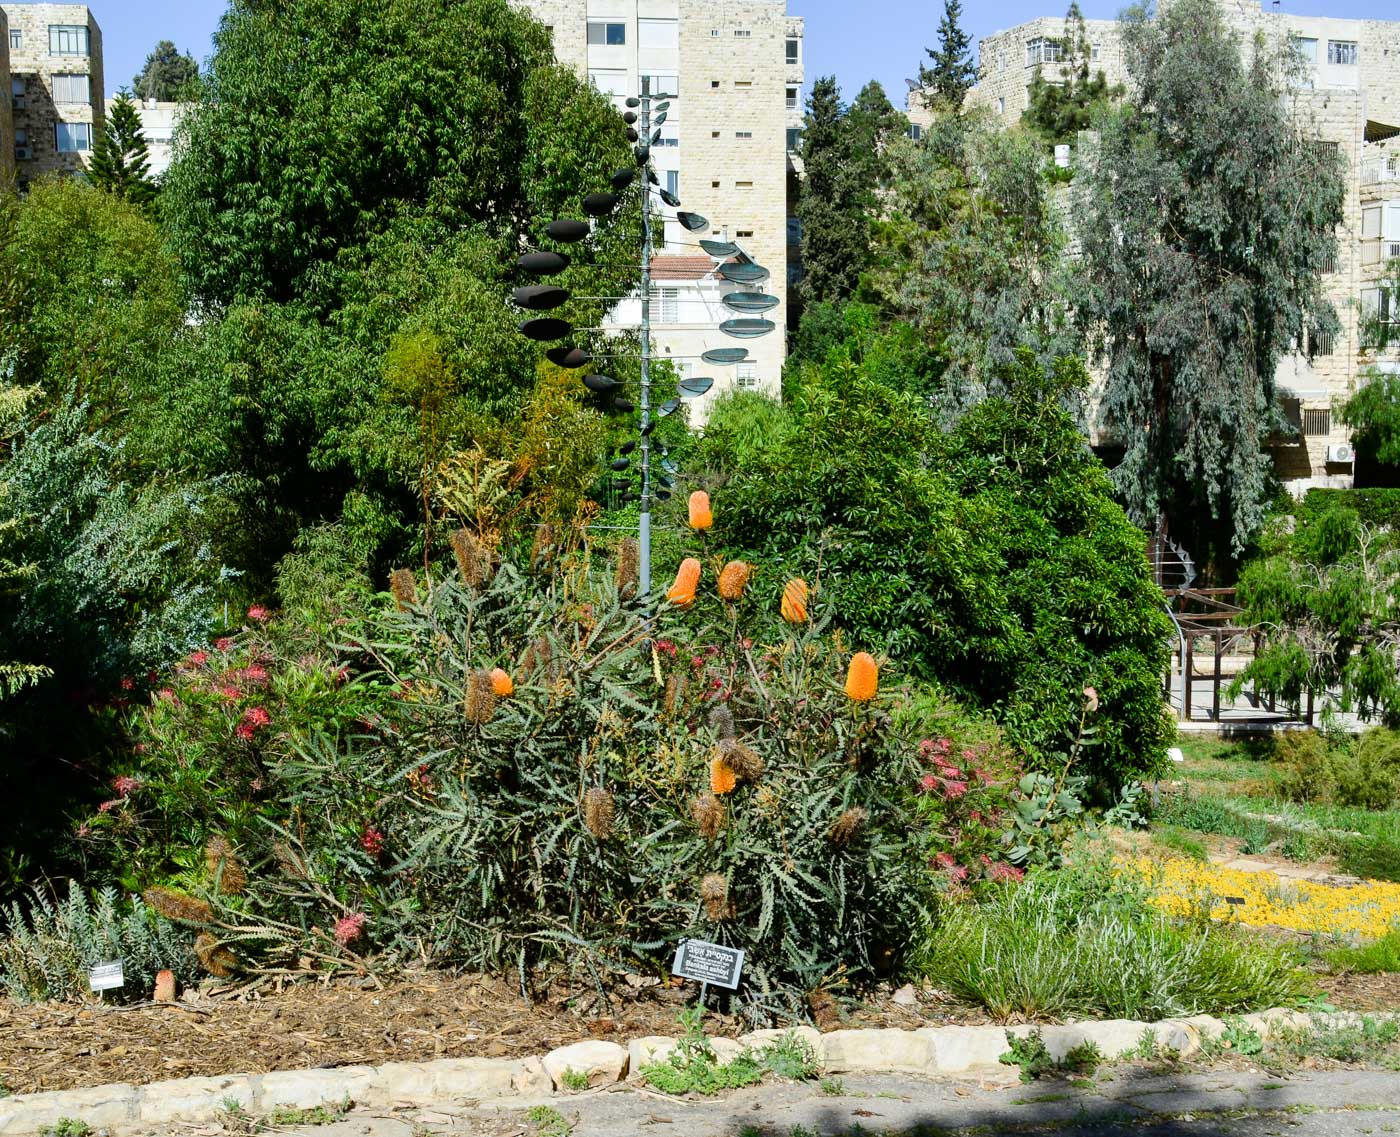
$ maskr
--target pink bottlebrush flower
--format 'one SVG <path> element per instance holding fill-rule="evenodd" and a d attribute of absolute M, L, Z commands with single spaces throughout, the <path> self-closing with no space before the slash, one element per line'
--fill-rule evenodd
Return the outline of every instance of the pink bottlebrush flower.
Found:
<path fill-rule="evenodd" d="M 661 653 L 673 658 L 677 655 L 677 648 L 673 641 L 665 640 L 658 640 L 655 645 L 657 650 Z"/>
<path fill-rule="evenodd" d="M 968 869 L 962 865 L 955 864 L 948 870 L 948 874 L 953 881 L 957 882 L 961 882 L 967 879 L 968 875 Z"/>
<path fill-rule="evenodd" d="M 132 691 L 135 687 L 135 680 L 130 677 L 123 677 L 120 681 L 120 688 L 124 691 Z"/>
<path fill-rule="evenodd" d="M 700 656 L 693 656 L 691 662 L 692 667 L 697 670 L 702 669 L 705 664 L 705 659 Z"/>
<path fill-rule="evenodd" d="M 146 680 L 149 684 L 154 685 L 158 679 L 158 673 L 154 670 L 147 671 Z"/>
<path fill-rule="evenodd" d="M 108 813 L 114 808 L 123 804 L 122 799 L 107 800 L 99 804 L 98 809 L 100 813 Z"/>
<path fill-rule="evenodd" d="M 148 752 L 148 748 L 145 742 L 135 744 L 134 749 L 135 753 L 144 755 Z"/>
<path fill-rule="evenodd" d="M 984 820 L 983 814 L 978 810 L 974 810 L 969 813 L 968 818 L 969 822 L 978 824 L 982 824 Z"/>
<path fill-rule="evenodd" d="M 271 720 L 267 711 L 261 707 L 252 707 L 245 711 L 235 730 L 237 736 L 245 740 L 253 738 L 257 730 L 268 725 Z"/>
<path fill-rule="evenodd" d="M 256 623 L 264 623 L 268 621 L 271 615 L 269 611 L 266 607 L 259 605 L 252 605 L 247 612 L 247 618 Z"/>
<path fill-rule="evenodd" d="M 235 701 L 241 697 L 241 692 L 239 688 L 231 684 L 224 684 L 215 689 L 222 698 L 229 701 Z"/>
<path fill-rule="evenodd" d="M 215 649 L 222 653 L 227 653 L 233 647 L 233 640 L 230 636 L 217 639 L 214 645 Z"/>
<path fill-rule="evenodd" d="M 1026 874 L 1023 869 L 1005 862 L 998 862 L 991 865 L 988 871 L 989 879 L 996 881 L 1021 881 Z"/>
<path fill-rule="evenodd" d="M 268 678 L 268 674 L 265 668 L 259 665 L 255 664 L 243 669 L 240 674 L 244 680 L 251 684 L 258 685 L 266 682 Z"/>
<path fill-rule="evenodd" d="M 249 784 L 249 791 L 255 793 L 259 792 L 265 787 L 261 776 L 254 778 Z"/>
<path fill-rule="evenodd" d="M 976 752 L 972 749 L 968 748 L 961 751 L 961 756 L 964 761 L 973 761 L 976 757 Z"/>
<path fill-rule="evenodd" d="M 85 823 L 78 825 L 75 831 L 75 836 L 79 838 L 85 838 L 91 835 L 91 829 L 89 825 Z"/>
<path fill-rule="evenodd" d="M 384 835 L 380 830 L 372 827 L 366 827 L 361 834 L 360 843 L 363 849 L 371 856 L 377 857 L 382 852 L 385 840 Z"/>
<path fill-rule="evenodd" d="M 920 755 L 925 758 L 929 758 L 933 755 L 935 748 L 935 744 L 932 739 L 924 738 L 918 745 Z"/>
<path fill-rule="evenodd" d="M 161 688 L 157 693 L 157 697 L 160 701 L 175 704 L 179 704 L 179 700 L 174 690 L 170 688 Z"/>
<path fill-rule="evenodd" d="M 192 667 L 203 667 L 207 662 L 209 657 L 207 652 L 202 650 L 197 650 L 188 656 L 186 662 Z"/>
<path fill-rule="evenodd" d="M 945 783 L 944 791 L 945 795 L 948 799 L 955 800 L 964 796 L 967 792 L 968 788 L 968 784 L 963 781 L 951 780 Z"/>
<path fill-rule="evenodd" d="M 934 862 L 937 867 L 944 870 L 949 870 L 955 867 L 957 863 L 952 854 L 945 851 L 937 854 L 934 858 Z"/>
<path fill-rule="evenodd" d="M 342 947 L 346 946 L 360 938 L 367 919 L 362 913 L 354 913 L 337 920 L 334 927 L 334 937 L 337 943 Z"/>
<path fill-rule="evenodd" d="M 934 774 L 929 774 L 923 776 L 920 780 L 920 789 L 925 792 L 933 792 L 940 786 L 939 780 Z"/>
<path fill-rule="evenodd" d="M 123 797 L 128 796 L 140 787 L 142 783 L 134 777 L 127 775 L 123 775 L 115 778 L 113 784 L 115 790 Z"/>

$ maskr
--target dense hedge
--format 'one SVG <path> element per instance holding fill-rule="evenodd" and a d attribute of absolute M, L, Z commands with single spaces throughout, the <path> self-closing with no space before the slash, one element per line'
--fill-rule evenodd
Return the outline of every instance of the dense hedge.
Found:
<path fill-rule="evenodd" d="M 1313 522 L 1324 514 L 1343 508 L 1354 510 L 1360 521 L 1368 525 L 1400 529 L 1400 488 L 1328 489 L 1315 488 L 1308 491 L 1298 509 L 1300 522 Z"/>

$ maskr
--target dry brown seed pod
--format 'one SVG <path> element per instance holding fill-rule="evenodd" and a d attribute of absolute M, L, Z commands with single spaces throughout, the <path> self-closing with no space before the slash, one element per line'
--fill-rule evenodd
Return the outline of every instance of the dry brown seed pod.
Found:
<path fill-rule="evenodd" d="M 412 570 L 405 568 L 393 570 L 390 577 L 390 590 L 400 611 L 405 611 L 417 602 L 417 589 L 416 578 Z"/>
<path fill-rule="evenodd" d="M 843 812 L 833 824 L 829 832 L 830 841 L 838 845 L 848 845 L 859 833 L 866 823 L 868 816 L 868 811 L 861 807 L 854 807 Z"/>
<path fill-rule="evenodd" d="M 206 868 L 209 874 L 217 883 L 218 891 L 225 895 L 240 895 L 246 889 L 247 875 L 230 842 L 223 835 L 214 834 L 207 840 L 205 851 Z"/>
<path fill-rule="evenodd" d="M 710 919 L 717 922 L 733 919 L 735 912 L 728 895 L 728 882 L 722 874 L 712 873 L 702 878 L 700 892 L 702 901 Z"/>
<path fill-rule="evenodd" d="M 718 744 L 719 753 L 727 764 L 734 772 L 739 781 L 745 783 L 755 783 L 761 776 L 765 767 L 763 759 L 740 739 L 726 739 Z"/>
<path fill-rule="evenodd" d="M 226 947 L 221 944 L 216 936 L 208 932 L 202 932 L 196 938 L 194 944 L 194 953 L 205 970 L 217 978 L 227 978 L 237 970 L 238 964 L 236 956 Z"/>
<path fill-rule="evenodd" d="M 536 526 L 530 558 L 532 568 L 548 563 L 553 557 L 556 550 L 556 537 L 554 527 L 549 524 L 543 523 Z"/>
<path fill-rule="evenodd" d="M 615 585 L 620 597 L 625 600 L 631 599 L 636 595 L 637 585 L 639 579 L 640 551 L 638 542 L 635 538 L 627 537 L 620 543 L 615 568 Z"/>
<path fill-rule="evenodd" d="M 714 706 L 708 716 L 708 723 L 717 740 L 733 740 L 736 736 L 736 730 L 732 711 L 726 706 L 722 704 Z"/>
<path fill-rule="evenodd" d="M 212 910 L 209 904 L 202 900 L 168 888 L 157 886 L 145 890 L 141 895 L 147 907 L 170 920 L 193 924 L 206 924 L 212 920 Z"/>
<path fill-rule="evenodd" d="M 469 677 L 464 704 L 464 714 L 467 720 L 476 725 L 483 725 L 489 722 L 495 714 L 498 698 L 495 691 L 490 671 L 482 669 L 473 671 Z"/>
<path fill-rule="evenodd" d="M 701 834 L 706 840 L 714 840 L 722 830 L 725 818 L 725 810 L 722 801 L 712 793 L 700 794 L 692 803 L 691 808 L 692 815 Z"/>
<path fill-rule="evenodd" d="M 615 810 L 614 796 L 606 790 L 595 787 L 585 791 L 583 802 L 583 811 L 586 828 L 599 840 L 606 840 L 611 834 Z"/>
<path fill-rule="evenodd" d="M 464 583 L 474 587 L 484 582 L 489 575 L 491 560 L 490 551 L 471 533 L 465 529 L 457 529 L 449 536 L 449 542 Z"/>

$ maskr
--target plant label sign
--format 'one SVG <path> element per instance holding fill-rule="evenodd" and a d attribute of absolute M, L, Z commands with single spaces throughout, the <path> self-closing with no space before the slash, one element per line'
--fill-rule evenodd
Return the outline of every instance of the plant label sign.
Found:
<path fill-rule="evenodd" d="M 672 966 L 672 973 L 679 977 L 734 990 L 738 988 L 745 956 L 745 951 L 705 941 L 686 939 L 679 944 Z"/>
<path fill-rule="evenodd" d="M 89 974 L 89 983 L 91 991 L 100 992 L 124 987 L 124 977 L 123 964 L 121 960 L 99 964 L 91 968 Z"/>

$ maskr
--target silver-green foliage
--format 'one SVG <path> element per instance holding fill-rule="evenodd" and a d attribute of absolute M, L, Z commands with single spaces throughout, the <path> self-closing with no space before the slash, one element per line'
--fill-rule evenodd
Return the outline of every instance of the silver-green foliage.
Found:
<path fill-rule="evenodd" d="M 135 898 L 127 906 L 114 888 L 103 889 L 92 898 L 74 881 L 67 899 L 56 903 L 38 892 L 27 914 L 16 902 L 7 911 L 5 935 L 0 941 L 0 981 L 11 997 L 25 1003 L 49 1000 L 76 1000 L 89 997 L 88 972 L 96 964 L 122 960 L 126 985 L 107 997 L 129 1002 L 148 995 L 160 970 L 169 968 L 182 982 L 194 979 L 197 967 L 186 936 Z"/>

